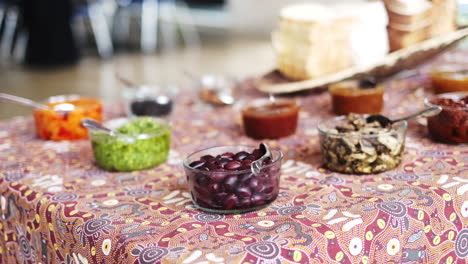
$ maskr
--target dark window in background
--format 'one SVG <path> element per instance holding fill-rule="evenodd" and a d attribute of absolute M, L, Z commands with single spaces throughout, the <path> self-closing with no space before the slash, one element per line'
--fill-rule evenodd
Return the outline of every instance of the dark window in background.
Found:
<path fill-rule="evenodd" d="M 227 0 L 185 0 L 188 5 L 191 6 L 197 7 L 202 6 L 221 6 L 225 4 Z"/>

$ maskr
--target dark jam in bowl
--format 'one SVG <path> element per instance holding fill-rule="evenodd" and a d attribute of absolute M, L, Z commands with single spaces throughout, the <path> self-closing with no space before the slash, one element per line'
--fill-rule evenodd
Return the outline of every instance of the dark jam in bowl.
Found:
<path fill-rule="evenodd" d="M 171 99 L 165 96 L 159 96 L 155 98 L 147 98 L 139 100 L 135 100 L 130 103 L 130 109 L 133 115 L 140 116 L 165 116 L 171 113 L 172 109 L 172 104 L 173 104 Z"/>
<path fill-rule="evenodd" d="M 196 207 L 204 211 L 216 213 L 240 213 L 260 209 L 275 200 L 279 192 L 279 186 L 282 152 L 273 150 L 273 159 L 268 159 L 263 162 L 261 171 L 258 175 L 253 174 L 250 168 L 251 163 L 259 158 L 263 155 L 260 150 L 252 147 L 234 146 L 226 146 L 224 147 L 216 147 L 194 153 L 187 158 L 184 162 L 184 167 L 192 199 Z"/>
<path fill-rule="evenodd" d="M 243 126 L 247 136 L 257 139 L 262 139 L 267 138 L 272 139 L 286 137 L 295 133 L 298 123 L 298 119 L 299 107 L 295 101 L 283 100 L 276 102 L 272 102 L 266 101 L 255 104 L 249 105 L 242 110 Z"/>
<path fill-rule="evenodd" d="M 435 105 L 442 106 L 443 110 L 438 115 L 428 118 L 428 129 L 431 136 L 434 140 L 445 143 L 468 143 L 468 93 L 447 93 L 426 100 L 426 104 L 430 106 Z"/>

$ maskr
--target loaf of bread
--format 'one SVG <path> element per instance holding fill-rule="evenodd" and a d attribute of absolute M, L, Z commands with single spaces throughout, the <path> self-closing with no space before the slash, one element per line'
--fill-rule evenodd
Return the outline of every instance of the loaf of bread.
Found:
<path fill-rule="evenodd" d="M 280 14 L 280 22 L 278 30 L 272 34 L 273 45 L 277 55 L 277 62 L 279 71 L 287 77 L 293 80 L 301 80 L 308 79 L 332 73 L 342 70 L 351 66 L 352 62 L 350 50 L 350 33 L 354 18 L 341 11 L 336 9 L 332 9 L 320 4 L 313 4 L 312 3 L 295 5 L 284 8 Z"/>

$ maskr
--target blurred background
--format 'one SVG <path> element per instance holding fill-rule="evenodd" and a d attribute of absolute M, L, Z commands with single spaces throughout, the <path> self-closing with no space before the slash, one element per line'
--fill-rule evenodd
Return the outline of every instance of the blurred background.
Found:
<path fill-rule="evenodd" d="M 39 100 L 53 95 L 74 93 L 100 97 L 105 100 L 118 100 L 120 92 L 125 86 L 116 78 L 116 74 L 135 83 L 145 83 L 155 85 L 175 84 L 183 90 L 191 88 L 196 78 L 208 72 L 236 77 L 258 76 L 275 68 L 275 56 L 271 42 L 271 35 L 278 23 L 279 10 L 287 4 L 302 2 L 340 2 L 340 0 L 288 0 L 187 0 L 183 1 L 169 0 L 0 0 L 0 91 Z M 31 113 L 30 109 L 10 104 L 0 103 L 0 119 Z M 458 24 L 466 24 L 468 0 L 458 0 Z"/>

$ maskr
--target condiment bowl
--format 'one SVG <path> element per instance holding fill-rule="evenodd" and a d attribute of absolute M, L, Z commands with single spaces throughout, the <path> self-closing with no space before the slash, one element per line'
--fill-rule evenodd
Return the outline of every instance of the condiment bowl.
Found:
<path fill-rule="evenodd" d="M 267 99 L 259 99 L 249 102 L 242 106 L 241 111 L 243 127 L 246 134 L 248 136 L 255 139 L 275 139 L 289 136 L 295 133 L 298 123 L 298 119 L 300 107 L 298 101 L 291 99 L 280 99 L 276 98 L 274 101 Z"/>
<path fill-rule="evenodd" d="M 131 117 L 134 116 L 151 116 L 163 118 L 169 116 L 173 110 L 174 106 L 174 102 L 178 93 L 178 88 L 173 85 L 168 85 L 154 86 L 142 85 L 140 86 L 127 88 L 123 90 L 122 95 L 123 101 L 125 105 L 125 109 L 127 116 Z"/>
<path fill-rule="evenodd" d="M 139 118 L 121 118 L 111 120 L 105 123 L 106 127 L 113 129 L 117 132 L 111 135 L 98 130 L 89 129 L 89 133 L 91 141 L 94 157 L 97 165 L 105 170 L 112 171 L 133 171 L 147 169 L 154 167 L 166 161 L 170 147 L 170 138 L 171 130 L 167 121 L 160 119 L 149 117 L 143 117 Z"/>
<path fill-rule="evenodd" d="M 428 106 L 432 106 L 436 105 L 441 106 L 443 110 L 437 115 L 427 118 L 427 124 L 429 133 L 434 140 L 445 143 L 468 143 L 468 108 L 466 103 L 468 103 L 468 92 L 459 92 L 455 93 L 446 93 L 426 98 L 424 103 Z M 457 102 L 464 98 L 467 98 L 465 105 L 458 105 L 449 101 L 450 100 Z"/>
<path fill-rule="evenodd" d="M 400 163 L 404 149 L 407 126 L 407 122 L 403 121 L 393 124 L 391 129 L 387 130 L 382 130 L 368 131 L 364 133 L 358 132 L 340 132 L 335 128 L 345 124 L 348 120 L 348 116 L 340 116 L 322 122 L 318 126 L 322 156 L 325 166 L 331 170 L 344 173 L 355 174 L 363 174 L 378 173 L 393 169 Z M 365 120 L 368 115 L 354 115 Z"/>
<path fill-rule="evenodd" d="M 226 105 L 230 105 L 234 104 L 237 100 L 237 89 L 239 82 L 236 78 L 222 75 L 210 74 L 204 74 L 197 82 L 197 86 L 200 100 L 204 103 L 217 106 Z"/>
<path fill-rule="evenodd" d="M 81 125 L 82 119 L 87 118 L 94 119 L 98 121 L 102 121 L 102 113 L 103 109 L 101 101 L 97 99 L 84 97 L 77 95 L 61 95 L 48 98 L 43 103 L 51 107 L 48 109 L 36 109 L 33 113 L 37 134 L 42 138 L 48 140 L 53 140 L 57 141 L 62 140 L 76 140 L 83 139 L 88 137 L 87 129 Z M 72 105 L 71 110 L 54 110 L 53 107 L 60 104 Z"/>
<path fill-rule="evenodd" d="M 276 199 L 279 192 L 280 172 L 283 155 L 281 151 L 277 150 L 272 150 L 273 157 L 269 163 L 263 164 L 258 174 L 254 174 L 249 165 L 253 158 L 243 152 L 254 153 L 255 147 L 243 146 L 219 146 L 198 151 L 191 154 L 183 161 L 183 164 L 193 202 L 198 209 L 209 212 L 225 214 L 240 213 L 256 210 L 265 207 Z M 236 170 L 232 170 L 229 163 L 234 160 L 233 164 L 243 163 L 244 167 L 240 167 Z M 224 169 L 216 169 L 222 162 L 227 162 Z M 251 160 L 245 167 L 246 160 Z M 256 155 L 257 159 L 261 155 Z"/>

